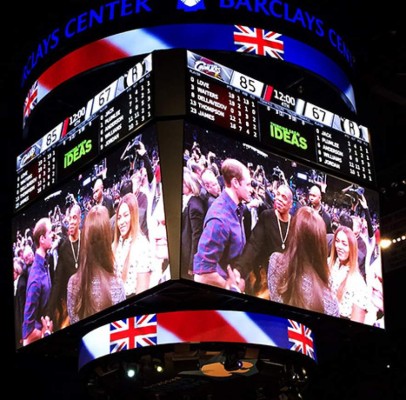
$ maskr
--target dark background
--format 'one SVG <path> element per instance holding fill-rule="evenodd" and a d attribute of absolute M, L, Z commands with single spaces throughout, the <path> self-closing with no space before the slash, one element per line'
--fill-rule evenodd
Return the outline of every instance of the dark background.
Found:
<path fill-rule="evenodd" d="M 357 84 L 356 95 L 360 118 L 371 130 L 373 151 L 381 200 L 381 237 L 396 238 L 406 234 L 406 162 L 404 140 L 406 129 L 406 40 L 401 3 L 391 0 L 375 4 L 365 1 L 333 1 L 299 2 L 302 9 L 312 9 L 315 14 L 325 19 L 329 18 L 348 44 L 356 61 Z M 14 190 L 14 175 L 16 149 L 20 149 L 22 137 L 22 103 L 25 92 L 20 90 L 21 69 L 32 46 L 58 24 L 61 14 L 82 2 L 71 0 L 51 5 L 10 3 L 8 13 L 3 12 L 1 28 L 2 44 L 2 55 L 0 61 L 0 80 L 1 100 L 0 115 L 2 131 L 1 168 L 3 179 L 3 187 L 0 199 L 1 252 L 4 272 L 0 281 L 5 339 L 3 343 L 7 371 L 18 380 L 11 388 L 16 390 L 21 383 L 28 382 L 30 387 L 37 378 L 44 387 L 40 392 L 36 386 L 32 398 L 70 398 L 78 392 L 74 358 L 61 362 L 34 358 L 28 361 L 25 367 L 14 368 L 12 296 L 12 273 L 10 269 L 12 194 Z M 351 382 L 352 393 L 337 390 L 337 398 L 330 391 L 330 396 L 324 398 L 373 399 L 377 398 L 400 399 L 405 398 L 404 383 L 406 379 L 402 326 L 402 317 L 404 313 L 404 300 L 402 294 L 406 281 L 406 240 L 383 252 L 387 334 L 384 340 L 374 341 L 366 335 L 353 341 L 347 339 L 340 343 L 343 349 L 342 355 L 326 362 L 326 369 L 321 373 L 320 385 L 340 387 Z M 384 370 L 381 366 L 387 361 L 393 365 L 392 369 Z M 355 345 L 360 342 L 364 344 L 360 349 Z M 89 7 L 99 2 L 87 2 Z M 59 370 L 54 372 L 55 364 Z"/>

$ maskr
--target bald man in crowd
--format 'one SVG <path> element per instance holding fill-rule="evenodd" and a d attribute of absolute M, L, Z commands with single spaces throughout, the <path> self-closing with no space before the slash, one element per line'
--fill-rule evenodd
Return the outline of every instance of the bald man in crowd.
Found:
<path fill-rule="evenodd" d="M 114 209 L 114 203 L 112 199 L 108 194 L 104 192 L 104 186 L 103 182 L 101 178 L 97 178 L 93 187 L 93 196 L 94 204 L 101 205 L 105 206 L 108 209 L 110 218 L 114 215 L 115 210 Z"/>
<path fill-rule="evenodd" d="M 331 218 L 330 216 L 325 209 L 322 203 L 322 195 L 319 186 L 315 185 L 310 188 L 308 195 L 309 206 L 316 210 L 324 220 L 326 227 L 327 233 L 333 233 L 331 222 Z"/>

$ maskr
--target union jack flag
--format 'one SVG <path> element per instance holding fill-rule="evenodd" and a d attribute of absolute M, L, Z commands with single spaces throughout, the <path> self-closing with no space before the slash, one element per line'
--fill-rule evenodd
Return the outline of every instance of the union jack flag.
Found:
<path fill-rule="evenodd" d="M 312 334 L 311 330 L 305 326 L 293 320 L 288 319 L 290 326 L 288 326 L 288 337 L 289 341 L 293 342 L 293 345 L 291 346 L 291 350 L 299 352 L 308 356 L 313 359 L 315 358 Z"/>
<path fill-rule="evenodd" d="M 284 42 L 277 39 L 282 35 L 272 31 L 265 31 L 264 29 L 252 28 L 240 25 L 234 25 L 237 31 L 233 32 L 234 40 L 234 45 L 241 46 L 236 50 L 239 52 L 254 53 L 263 56 L 270 56 L 278 59 L 283 60 L 284 48 Z"/>
<path fill-rule="evenodd" d="M 24 103 L 24 118 L 27 118 L 36 105 L 37 104 L 38 94 L 38 81 L 35 81 L 35 82 L 29 91 Z"/>
<path fill-rule="evenodd" d="M 142 315 L 120 320 L 110 323 L 110 353 L 113 353 L 125 350 L 148 346 L 152 346 L 157 344 L 157 321 L 156 314 L 151 314 L 147 315 Z"/>

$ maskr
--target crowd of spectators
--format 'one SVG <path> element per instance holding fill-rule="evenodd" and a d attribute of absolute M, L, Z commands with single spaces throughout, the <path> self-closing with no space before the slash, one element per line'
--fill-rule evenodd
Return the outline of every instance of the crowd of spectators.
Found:
<path fill-rule="evenodd" d="M 128 142 L 120 154 L 103 159 L 78 175 L 77 179 L 71 179 L 62 189 L 31 208 L 16 223 L 16 236 L 13 244 L 15 300 L 15 329 L 17 346 L 22 346 L 67 326 L 150 288 L 170 277 L 164 214 L 161 212 L 162 194 L 157 146 L 149 137 L 145 145 L 139 136 Z"/>
<path fill-rule="evenodd" d="M 183 276 L 197 281 L 296 306 L 301 303 L 302 308 L 322 310 L 321 304 L 332 296 L 319 291 L 319 300 L 306 297 L 316 287 L 325 288 L 327 271 L 328 288 L 337 300 L 339 309 L 338 316 L 367 324 L 383 326 L 382 280 L 379 235 L 378 199 L 373 191 L 286 159 L 263 152 L 247 144 L 216 136 L 215 140 L 210 134 L 196 131 L 189 136 L 184 149 L 184 183 L 193 179 L 200 188 L 192 190 L 195 198 L 197 191 L 204 205 L 204 215 L 200 211 L 197 221 L 197 243 L 192 262 L 190 256 L 190 241 L 185 239 L 182 243 L 182 250 L 188 253 L 188 264 L 182 266 Z M 312 248 L 307 248 L 305 254 L 299 251 L 307 242 L 299 240 L 292 227 L 308 225 L 296 220 L 298 212 L 303 208 L 314 210 L 323 222 L 324 239 L 315 241 Z M 321 247 L 325 256 L 323 274 L 320 265 L 311 272 L 311 262 L 297 264 L 296 256 L 302 258 L 310 252 L 309 260 L 318 253 Z M 290 256 L 288 264 L 283 269 L 288 272 L 280 275 L 277 283 L 274 273 L 270 282 L 269 265 L 273 268 L 282 261 L 281 255 L 276 261 L 276 254 L 283 255 L 286 251 Z M 244 168 L 249 172 L 250 199 L 239 198 L 245 181 Z M 298 270 L 300 264 L 301 271 L 306 271 L 307 280 L 292 283 L 292 270 Z M 190 211 L 184 204 L 182 224 L 183 234 L 190 226 Z M 238 228 L 232 225 L 241 211 L 243 215 L 241 224 L 244 231 L 243 238 L 237 234 Z M 336 313 L 336 308 L 330 301 L 325 313 Z M 230 179 L 230 167 L 225 168 L 226 163 L 235 165 Z M 301 219 L 310 218 L 310 214 L 301 214 Z M 213 193 L 210 189 L 214 186 L 221 189 Z M 346 231 L 343 226 L 349 227 L 350 232 Z"/>

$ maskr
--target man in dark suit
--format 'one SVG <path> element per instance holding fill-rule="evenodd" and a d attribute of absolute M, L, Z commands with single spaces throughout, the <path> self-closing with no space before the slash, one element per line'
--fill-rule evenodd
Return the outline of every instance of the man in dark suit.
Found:
<path fill-rule="evenodd" d="M 95 182 L 93 189 L 93 199 L 95 204 L 102 205 L 106 207 L 108 209 L 110 218 L 114 215 L 115 210 L 114 209 L 114 204 L 113 200 L 109 195 L 104 192 L 104 186 L 103 182 L 101 178 L 98 178 Z"/>
<path fill-rule="evenodd" d="M 192 276 L 193 274 L 193 258 L 197 250 L 198 243 L 203 229 L 203 223 L 206 212 L 206 204 L 200 195 L 200 185 L 194 173 L 188 168 L 184 166 L 183 183 L 183 201 L 184 203 L 182 213 L 182 229 L 181 238 L 182 242 L 181 265 L 181 273 L 183 277 Z"/>
<path fill-rule="evenodd" d="M 73 274 L 77 272 L 80 248 L 80 235 L 81 219 L 82 213 L 79 203 L 74 203 L 67 211 L 68 230 L 67 237 L 62 240 L 58 247 L 58 257 L 49 303 L 48 313 L 52 318 L 54 325 L 54 330 L 59 330 L 70 324 L 67 311 L 67 288 L 69 279 Z"/>

